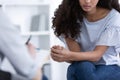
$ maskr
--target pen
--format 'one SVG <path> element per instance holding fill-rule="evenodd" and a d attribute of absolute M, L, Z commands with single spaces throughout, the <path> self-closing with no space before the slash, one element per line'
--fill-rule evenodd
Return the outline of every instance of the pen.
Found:
<path fill-rule="evenodd" d="M 30 35 L 28 39 L 25 44 L 26 44 L 27 46 L 30 41 L 32 36 Z M 36 50 L 40 50 L 40 48 L 35 48 Z"/>
<path fill-rule="evenodd" d="M 26 46 L 28 44 L 31 39 L 32 35 L 31 37 L 31 34 L 26 42 Z"/>

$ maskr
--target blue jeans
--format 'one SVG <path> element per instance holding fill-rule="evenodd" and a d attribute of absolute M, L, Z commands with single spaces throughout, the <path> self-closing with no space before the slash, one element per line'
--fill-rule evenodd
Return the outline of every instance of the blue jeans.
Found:
<path fill-rule="evenodd" d="M 80 61 L 82 62 L 73 62 L 68 68 L 67 76 L 67 80 L 120 80 L 120 67 L 116 65 L 94 65 L 93 63 L 85 61 Z"/>
<path fill-rule="evenodd" d="M 43 73 L 42 80 L 48 80 L 48 79 Z"/>

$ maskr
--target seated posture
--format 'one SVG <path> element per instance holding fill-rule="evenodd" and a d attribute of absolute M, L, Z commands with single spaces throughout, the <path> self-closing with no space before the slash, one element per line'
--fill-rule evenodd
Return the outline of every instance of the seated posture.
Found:
<path fill-rule="evenodd" d="M 67 76 L 67 80 L 119 80 L 120 78 L 120 59 L 119 55 L 120 51 L 120 8 L 119 1 L 117 0 L 63 0 L 61 4 L 58 9 L 57 9 L 53 18 L 53 27 L 55 35 L 58 37 L 68 45 L 69 50 L 64 48 L 64 47 L 57 45 L 56 45 L 51 48 L 51 55 L 54 60 L 60 62 L 70 62 L 71 64 L 68 68 Z"/>
<path fill-rule="evenodd" d="M 15 76 L 16 75 L 11 75 L 11 79 L 14 80 L 40 80 L 40 69 L 38 65 L 40 63 L 36 63 L 34 59 L 35 57 L 35 48 L 30 44 L 29 44 L 26 46 L 24 41 L 23 41 L 21 36 L 20 35 L 19 31 L 13 26 L 13 23 L 12 25 L 9 19 L 8 19 L 0 7 L 0 66 L 1 68 L 1 64 L 4 58 L 6 57 L 12 65 L 17 73 L 19 74 Z M 1 75 L 7 74 L 3 72 L 5 74 L 2 74 L 2 70 L 0 70 L 1 72 L 0 78 L 2 77 Z M 10 75 L 8 72 L 8 77 L 9 79 Z"/>

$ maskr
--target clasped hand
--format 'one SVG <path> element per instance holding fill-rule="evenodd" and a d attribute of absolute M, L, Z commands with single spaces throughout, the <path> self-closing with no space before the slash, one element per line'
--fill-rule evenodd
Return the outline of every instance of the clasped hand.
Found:
<path fill-rule="evenodd" d="M 57 45 L 56 45 L 52 47 L 51 50 L 51 55 L 52 59 L 59 62 L 63 62 L 66 61 L 66 62 L 70 60 L 70 54 L 69 56 L 70 51 L 61 46 Z"/>

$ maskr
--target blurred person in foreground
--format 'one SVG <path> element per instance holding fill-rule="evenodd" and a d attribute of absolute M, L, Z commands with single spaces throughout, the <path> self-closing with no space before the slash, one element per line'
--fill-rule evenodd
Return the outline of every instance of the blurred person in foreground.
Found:
<path fill-rule="evenodd" d="M 35 60 L 35 47 L 30 43 L 29 43 L 26 45 L 21 36 L 18 30 L 17 29 L 11 22 L 2 10 L 2 8 L 0 8 L 0 68 L 2 63 L 2 62 L 5 57 L 7 58 L 12 65 L 15 70 L 17 73 L 18 74 L 13 74 L 9 72 L 10 73 L 7 80 L 41 80 L 41 68 L 39 67 L 39 63 L 36 63 Z M 6 79 L 6 76 L 4 76 L 4 71 L 0 69 L 1 73 L 0 74 L 0 79 L 3 80 L 4 80 L 5 77 Z M 3 75 L 2 73 L 3 71 Z"/>

